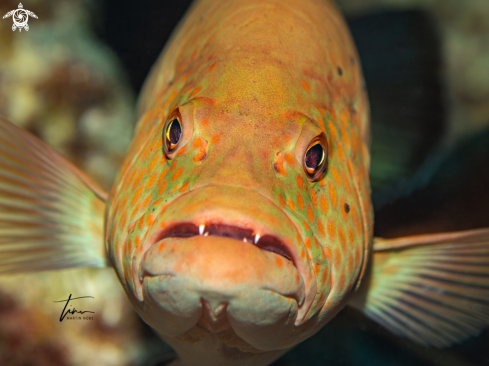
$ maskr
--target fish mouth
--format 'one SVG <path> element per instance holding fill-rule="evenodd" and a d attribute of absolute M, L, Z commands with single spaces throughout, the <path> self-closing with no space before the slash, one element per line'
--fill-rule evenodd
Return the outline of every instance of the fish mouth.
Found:
<path fill-rule="evenodd" d="M 154 237 L 154 244 L 168 238 L 188 238 L 196 236 L 211 236 L 223 237 L 241 241 L 255 245 L 261 249 L 275 253 L 293 262 L 293 255 L 287 245 L 279 238 L 273 235 L 267 234 L 260 234 L 257 230 L 221 223 L 210 223 L 197 225 L 191 222 L 177 223 L 163 230 Z"/>
<path fill-rule="evenodd" d="M 226 186 L 205 186 L 181 195 L 163 208 L 149 229 L 140 249 L 133 258 L 131 274 L 138 303 L 136 307 L 142 318 L 163 336 L 176 337 L 184 335 L 198 324 L 203 325 L 212 332 L 229 331 L 230 328 L 219 328 L 216 324 L 226 324 L 234 330 L 238 337 L 259 350 L 274 349 L 291 343 L 296 327 L 302 324 L 317 292 L 317 284 L 305 246 L 298 229 L 284 211 L 272 201 L 259 193 L 241 188 Z M 227 320 L 223 320 L 218 316 L 205 316 L 206 310 L 202 305 L 203 301 L 208 304 L 212 314 L 219 314 Z M 227 310 L 218 313 L 223 306 Z M 215 320 L 202 321 L 206 318 Z"/>

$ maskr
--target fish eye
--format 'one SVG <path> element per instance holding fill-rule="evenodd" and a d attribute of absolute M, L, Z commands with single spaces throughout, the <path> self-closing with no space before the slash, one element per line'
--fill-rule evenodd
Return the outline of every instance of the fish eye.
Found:
<path fill-rule="evenodd" d="M 182 128 L 181 117 L 176 113 L 166 120 L 163 132 L 164 130 L 164 134 L 163 138 L 164 142 L 163 147 L 164 145 L 165 154 L 171 154 L 177 147 L 181 139 L 182 133 Z"/>
<path fill-rule="evenodd" d="M 324 171 L 326 167 L 327 163 L 328 155 L 328 149 L 326 140 L 323 134 L 322 134 L 311 141 L 306 150 L 304 155 L 303 164 L 304 170 L 309 180 L 313 181 L 317 179 Z"/>

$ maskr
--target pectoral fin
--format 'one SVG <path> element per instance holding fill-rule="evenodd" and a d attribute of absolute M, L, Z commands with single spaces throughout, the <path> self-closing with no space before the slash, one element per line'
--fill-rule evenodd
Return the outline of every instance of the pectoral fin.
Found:
<path fill-rule="evenodd" d="M 103 267 L 108 264 L 104 242 L 104 217 L 106 193 L 64 158 L 38 139 L 0 116 L 0 273 L 45 270 L 84 266 Z"/>
<path fill-rule="evenodd" d="M 370 272 L 361 286 L 357 297 L 353 299 L 351 305 L 361 310 L 369 317 L 399 336 L 406 337 L 420 344 L 438 347 L 445 347 L 478 333 L 489 324 L 489 228 L 479 230 L 416 236 L 393 239 L 376 239 Z"/>

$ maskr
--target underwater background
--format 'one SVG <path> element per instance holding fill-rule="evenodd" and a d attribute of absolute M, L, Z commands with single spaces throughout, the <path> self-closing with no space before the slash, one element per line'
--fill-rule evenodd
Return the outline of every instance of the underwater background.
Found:
<path fill-rule="evenodd" d="M 360 55 L 371 106 L 372 128 L 372 195 L 375 207 L 375 235 L 385 237 L 489 227 L 489 0 L 337 0 L 344 12 Z M 108 189 L 125 154 L 134 126 L 133 112 L 137 96 L 147 73 L 191 1 L 29 0 L 22 4 L 40 19 L 29 18 L 30 31 L 12 32 L 10 18 L 0 20 L 0 113 L 40 137 Z M 0 366 L 149 365 L 170 350 L 134 313 L 113 271 L 110 267 L 103 270 L 82 269 L 0 276 Z M 275 362 L 273 366 L 326 365 L 431 365 L 468 366 L 489 364 L 489 331 L 447 349 L 429 349 L 396 337 L 352 308 L 346 308 L 316 335 L 298 346 Z M 95 311 L 94 321 L 67 321 L 59 322 L 60 306 L 52 301 L 64 299 L 70 294 L 94 296 L 79 306 Z M 0 0 L 0 13 L 4 14 L 18 6 L 16 1 Z"/>

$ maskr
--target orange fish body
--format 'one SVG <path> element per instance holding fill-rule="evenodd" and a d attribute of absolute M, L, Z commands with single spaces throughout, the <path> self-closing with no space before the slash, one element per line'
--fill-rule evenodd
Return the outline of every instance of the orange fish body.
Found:
<path fill-rule="evenodd" d="M 357 54 L 343 18 L 331 1 L 203 0 L 194 4 L 166 47 L 148 79 L 139 104 L 139 120 L 131 146 L 105 206 L 105 193 L 74 167 L 35 138 L 0 118 L 0 214 L 7 211 L 24 231 L 0 229 L 0 264 L 0 271 L 7 272 L 86 266 L 103 266 L 111 262 L 136 312 L 177 351 L 179 358 L 170 365 L 266 365 L 320 329 L 348 303 L 396 333 L 426 345 L 445 346 L 476 333 L 488 323 L 487 308 L 479 304 L 489 298 L 489 266 L 479 265 L 489 254 L 489 229 L 387 240 L 373 240 L 373 218 L 369 182 L 369 127 L 368 104 Z M 25 253 L 34 248 L 45 256 L 35 258 Z M 470 276 L 483 287 L 469 289 Z M 75 213 L 66 208 L 81 207 Z"/>
<path fill-rule="evenodd" d="M 372 214 L 368 181 L 368 107 L 356 51 L 343 19 L 334 5 L 326 1 L 229 1 L 223 2 L 199 1 L 189 12 L 155 66 L 140 105 L 141 114 L 135 137 L 110 199 L 107 240 L 110 255 L 122 283 L 140 315 L 150 324 L 158 317 L 156 329 L 175 348 L 199 347 L 206 349 L 216 342 L 243 350 L 282 352 L 316 332 L 343 307 L 357 284 L 365 267 L 372 240 Z M 312 180 L 304 170 L 304 157 L 308 144 L 321 135 L 326 136 L 327 168 L 319 177 Z M 177 114 L 181 120 L 181 140 L 170 156 L 161 154 L 165 120 Z M 257 233 L 261 236 L 257 245 L 269 246 L 267 236 L 286 248 L 283 256 L 257 249 L 251 242 Z M 210 230 L 208 238 L 197 235 L 200 224 Z M 150 302 L 159 315 L 151 314 L 144 309 Z M 176 312 L 171 307 L 175 303 L 186 305 Z M 256 326 L 249 323 L 256 318 L 263 319 Z M 278 293 L 263 293 L 263 288 L 273 289 Z M 173 235 L 193 237 L 178 240 Z"/>

